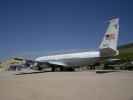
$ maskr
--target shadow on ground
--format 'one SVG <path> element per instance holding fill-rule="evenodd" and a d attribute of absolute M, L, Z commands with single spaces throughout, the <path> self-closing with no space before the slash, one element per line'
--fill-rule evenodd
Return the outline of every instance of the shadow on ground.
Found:
<path fill-rule="evenodd" d="M 116 70 L 96 70 L 97 75 L 98 74 L 102 74 L 115 72 L 120 72 Z"/>
<path fill-rule="evenodd" d="M 52 71 L 42 71 L 38 72 L 21 72 L 14 75 L 19 75 L 32 74 L 37 74 L 50 72 Z"/>

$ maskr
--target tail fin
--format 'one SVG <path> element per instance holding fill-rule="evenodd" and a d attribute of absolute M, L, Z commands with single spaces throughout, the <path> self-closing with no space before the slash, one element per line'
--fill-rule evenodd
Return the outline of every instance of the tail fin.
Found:
<path fill-rule="evenodd" d="M 119 18 L 114 18 L 109 21 L 109 25 L 106 32 L 102 42 L 99 48 L 100 49 L 100 53 L 101 57 L 108 57 L 118 55 L 119 51 L 118 53 L 117 46 L 117 45 L 119 30 Z"/>

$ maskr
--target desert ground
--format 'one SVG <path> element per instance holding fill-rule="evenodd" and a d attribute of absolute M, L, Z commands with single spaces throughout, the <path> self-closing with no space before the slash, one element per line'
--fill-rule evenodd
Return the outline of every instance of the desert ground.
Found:
<path fill-rule="evenodd" d="M 85 71 L 81 72 L 46 72 L 42 73 L 22 74 L 17 74 L 16 76 L 16 72 L 1 72 L 0 75 L 0 100 L 133 100 L 133 72 L 126 71 L 122 71 L 99 74 L 94 71 Z"/>

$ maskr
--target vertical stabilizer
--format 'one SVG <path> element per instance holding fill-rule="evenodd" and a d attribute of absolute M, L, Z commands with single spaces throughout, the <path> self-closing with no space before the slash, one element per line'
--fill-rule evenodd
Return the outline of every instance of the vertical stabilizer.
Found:
<path fill-rule="evenodd" d="M 119 18 L 114 18 L 109 21 L 109 25 L 105 34 L 102 42 L 101 43 L 100 48 L 99 46 L 101 56 L 104 57 L 114 56 L 118 54 L 117 45 L 119 30 Z"/>

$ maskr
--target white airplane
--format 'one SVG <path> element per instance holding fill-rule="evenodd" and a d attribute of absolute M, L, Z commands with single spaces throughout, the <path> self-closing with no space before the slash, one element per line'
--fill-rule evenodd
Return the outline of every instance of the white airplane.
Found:
<path fill-rule="evenodd" d="M 117 49 L 117 45 L 119 30 L 119 18 L 114 18 L 109 21 L 109 25 L 102 41 L 99 48 L 99 51 L 95 51 L 89 52 L 91 51 L 85 52 L 80 52 L 65 54 L 60 54 L 45 56 L 36 58 L 34 62 L 35 62 L 34 68 L 36 65 L 36 69 L 41 70 L 45 68 L 51 67 L 52 69 L 52 71 L 56 71 L 56 68 L 58 68 L 61 70 L 59 71 L 64 71 L 65 69 L 69 69 L 73 70 L 78 66 L 92 65 L 97 63 L 98 62 L 102 59 L 106 59 L 110 57 L 118 55 L 119 53 Z"/>

